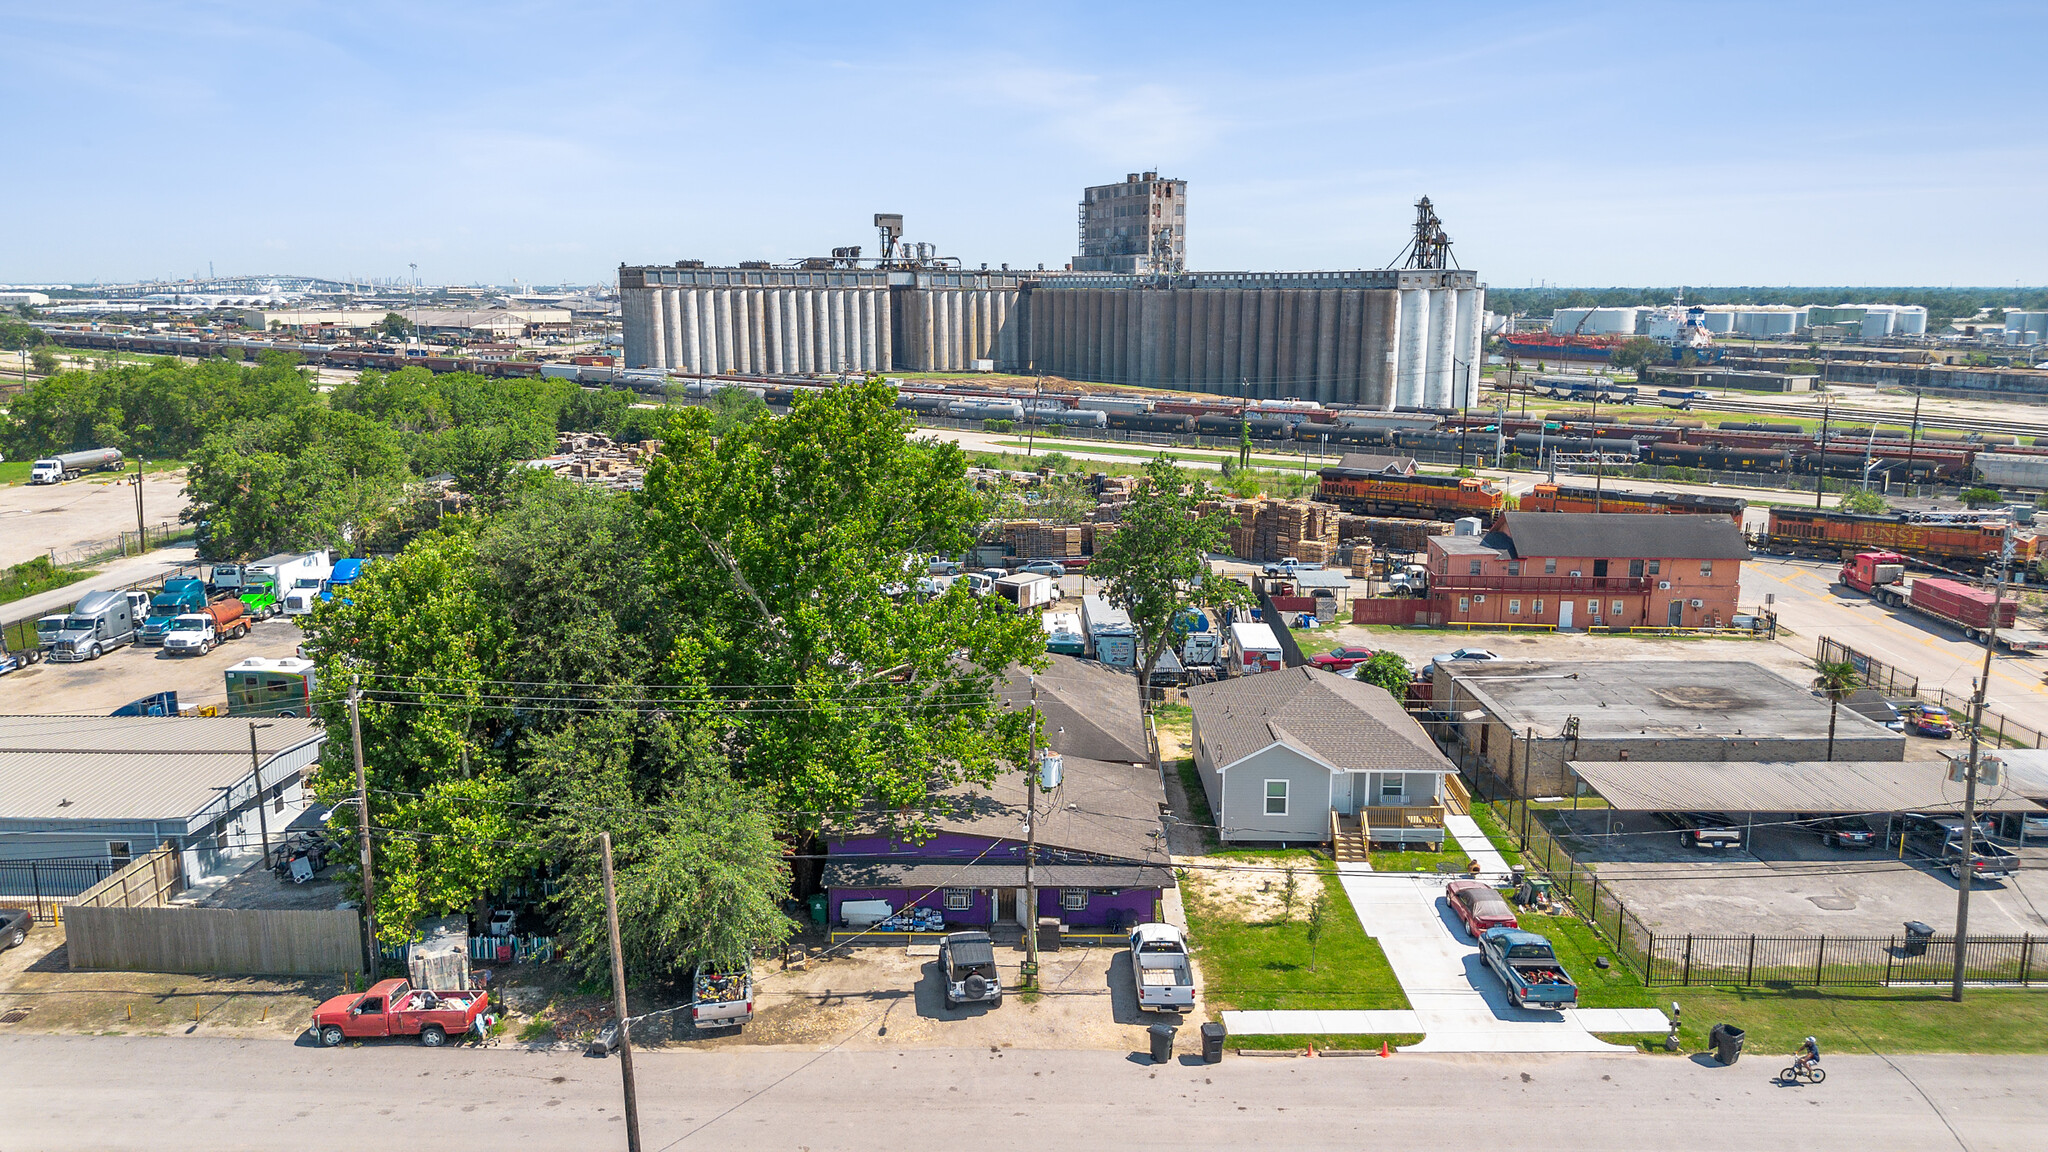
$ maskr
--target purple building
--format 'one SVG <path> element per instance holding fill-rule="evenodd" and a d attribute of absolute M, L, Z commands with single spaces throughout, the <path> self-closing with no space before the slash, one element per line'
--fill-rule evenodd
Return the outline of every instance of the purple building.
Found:
<path fill-rule="evenodd" d="M 885 904 L 890 916 L 911 908 L 935 910 L 947 930 L 964 926 L 1024 925 L 1033 919 L 1025 894 L 1025 776 L 1012 771 L 989 786 L 964 786 L 936 795 L 933 810 L 915 832 L 908 819 L 880 813 L 826 829 L 823 880 L 833 930 L 871 925 Z M 1160 892 L 1174 883 L 1161 818 L 1165 797 L 1159 773 L 1148 765 L 1094 760 L 1067 755 L 1059 788 L 1038 793 L 1037 917 L 1055 917 L 1074 932 L 1116 932 L 1155 918 Z M 929 911 L 919 928 L 934 929 Z"/>

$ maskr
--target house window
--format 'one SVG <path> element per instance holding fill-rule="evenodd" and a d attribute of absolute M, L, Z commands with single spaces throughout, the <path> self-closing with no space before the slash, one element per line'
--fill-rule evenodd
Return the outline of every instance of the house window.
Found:
<path fill-rule="evenodd" d="M 1555 558 L 1545 559 L 1544 575 L 1555 575 L 1557 570 L 1557 562 Z"/>
<path fill-rule="evenodd" d="M 1596 617 L 1600 616 L 1600 610 L 1601 602 L 1596 599 L 1589 599 L 1586 603 L 1587 610 L 1590 615 Z"/>
<path fill-rule="evenodd" d="M 1661 560 L 1648 560 L 1648 574 L 1652 576 L 1658 575 L 1660 571 Z"/>
<path fill-rule="evenodd" d="M 1545 607 L 1545 602 L 1541 599 L 1535 599 L 1532 603 L 1532 614 L 1539 617 L 1544 613 Z"/>
<path fill-rule="evenodd" d="M 1467 597 L 1460 597 L 1459 602 L 1459 613 L 1468 613 L 1470 608 L 1470 599 Z"/>
<path fill-rule="evenodd" d="M 285 801 L 284 797 L 285 785 L 281 783 L 273 787 L 273 812 L 281 814 L 285 811 Z"/>
<path fill-rule="evenodd" d="M 1482 561 L 1479 559 L 1473 559 L 1469 561 L 1469 575 L 1477 576 L 1481 574 L 1482 568 Z"/>
<path fill-rule="evenodd" d="M 1087 889 L 1069 889 L 1063 891 L 1063 907 L 1068 910 L 1083 910 L 1087 908 L 1089 899 L 1089 893 Z"/>
<path fill-rule="evenodd" d="M 1382 775 L 1381 800 L 1383 804 L 1402 805 L 1406 800 L 1405 777 L 1402 773 Z"/>
<path fill-rule="evenodd" d="M 1288 780 L 1265 780 L 1265 814 L 1284 816 L 1288 814 Z"/>
<path fill-rule="evenodd" d="M 109 860 L 116 869 L 124 867 L 132 860 L 131 843 L 127 841 L 109 841 L 107 847 Z"/>
<path fill-rule="evenodd" d="M 1700 576 L 1704 579 L 1708 579 L 1712 577 L 1713 571 L 1713 565 L 1711 560 L 1702 560 L 1700 567 Z"/>
<path fill-rule="evenodd" d="M 1624 602 L 1620 600 L 1614 600 L 1611 604 L 1611 611 L 1610 615 L 1617 617 L 1621 616 L 1624 611 Z"/>
<path fill-rule="evenodd" d="M 1519 576 L 1521 573 L 1521 564 L 1517 561 L 1510 561 L 1507 566 L 1507 575 L 1512 576 Z"/>
<path fill-rule="evenodd" d="M 1518 599 L 1510 599 L 1509 604 L 1509 613 L 1513 615 L 1520 615 L 1522 602 Z"/>
<path fill-rule="evenodd" d="M 973 890 L 967 889 L 950 888 L 945 890 L 944 902 L 946 910 L 953 911 L 964 911 L 971 910 L 973 903 Z"/>

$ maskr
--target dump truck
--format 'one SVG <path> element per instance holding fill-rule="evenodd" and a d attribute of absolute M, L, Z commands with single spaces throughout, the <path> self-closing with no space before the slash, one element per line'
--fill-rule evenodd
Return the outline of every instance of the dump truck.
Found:
<path fill-rule="evenodd" d="M 72 452 L 35 460 L 32 464 L 29 480 L 30 484 L 53 484 L 77 479 L 88 472 L 103 470 L 118 470 L 124 461 L 118 449 L 100 448 Z"/>
<path fill-rule="evenodd" d="M 206 605 L 196 612 L 180 615 L 174 619 L 162 642 L 166 653 L 204 655 L 214 647 L 231 639 L 238 639 L 247 634 L 250 624 L 244 603 L 240 600 L 225 599 Z"/>
<path fill-rule="evenodd" d="M 1130 935 L 1132 965 L 1140 1010 L 1177 1012 L 1192 1010 L 1194 986 L 1184 933 L 1174 925 L 1162 923 L 1145 923 L 1135 927 Z"/>
<path fill-rule="evenodd" d="M 1575 1006 L 1578 991 L 1546 937 L 1515 928 L 1495 927 L 1482 932 L 1480 952 L 1506 987 L 1510 1001 L 1517 1007 L 1559 1009 Z"/>
<path fill-rule="evenodd" d="M 2017 626 L 2017 597 L 2000 597 L 1989 589 L 1974 587 L 1964 582 L 1942 578 L 1905 579 L 1904 574 L 1906 559 L 1896 552 L 1860 552 L 1840 568 L 1840 583 L 1886 605 L 1935 619 L 1961 630 L 1971 641 L 1980 641 L 1990 633 L 1995 613 L 1998 645 L 2016 653 L 2048 648 L 2048 634 Z"/>
<path fill-rule="evenodd" d="M 378 982 L 364 992 L 333 997 L 320 1005 L 313 1014 L 311 1030 L 321 1046 L 334 1047 L 351 1038 L 374 1038 L 415 1035 L 424 1046 L 438 1046 L 469 1031 L 488 1006 L 488 994 L 480 990 L 438 992 L 413 988 L 406 979 L 398 978 Z"/>

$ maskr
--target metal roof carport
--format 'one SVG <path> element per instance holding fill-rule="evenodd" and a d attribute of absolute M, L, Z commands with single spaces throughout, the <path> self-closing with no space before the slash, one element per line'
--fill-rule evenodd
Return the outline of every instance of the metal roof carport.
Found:
<path fill-rule="evenodd" d="M 1617 811 L 1847 814 L 1961 811 L 1964 786 L 1950 781 L 1948 761 L 1699 762 L 1641 761 L 1603 762 L 1571 761 L 1568 767 Z M 1981 813 L 2040 812 L 2043 806 L 2019 796 L 1980 787 L 1976 807 Z"/>

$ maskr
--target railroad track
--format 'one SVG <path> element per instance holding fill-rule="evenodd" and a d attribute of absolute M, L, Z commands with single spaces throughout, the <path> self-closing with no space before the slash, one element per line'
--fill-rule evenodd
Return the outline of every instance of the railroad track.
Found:
<path fill-rule="evenodd" d="M 1923 429 L 1987 432 L 2027 437 L 2048 437 L 2048 422 L 2029 422 L 1999 419 L 1932 414 L 1923 408 L 1919 422 Z M 1730 400 L 1706 400 L 1691 402 L 1692 410 L 1724 412 L 1746 415 L 1776 416 L 1782 419 L 1814 419 L 1816 413 L 1758 401 Z M 1830 405 L 1831 419 L 1842 423 L 1865 422 L 1906 426 L 1911 424 L 1911 414 Z"/>

